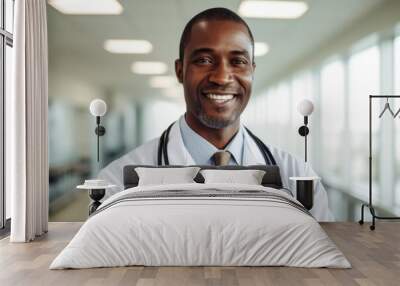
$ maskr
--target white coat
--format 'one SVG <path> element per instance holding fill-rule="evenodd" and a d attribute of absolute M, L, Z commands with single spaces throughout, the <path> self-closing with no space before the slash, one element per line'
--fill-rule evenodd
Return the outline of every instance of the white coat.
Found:
<path fill-rule="evenodd" d="M 157 157 L 159 137 L 140 146 L 111 163 L 100 171 L 98 177 L 118 186 L 117 188 L 107 189 L 106 198 L 119 191 L 123 191 L 123 167 L 127 165 L 157 165 Z M 288 153 L 277 149 L 266 144 L 270 150 L 280 170 L 283 186 L 291 190 L 295 194 L 295 182 L 290 181 L 288 177 L 305 176 L 316 176 L 315 172 L 302 161 Z M 168 156 L 170 165 L 195 165 L 195 162 L 184 145 L 179 125 L 179 120 L 172 127 L 170 131 L 168 145 Z M 313 207 L 310 212 L 318 221 L 332 221 L 333 217 L 329 209 L 327 193 L 320 181 L 315 184 L 314 193 L 314 202 Z M 244 128 L 244 142 L 243 165 L 265 164 L 264 158 L 257 145 Z"/>

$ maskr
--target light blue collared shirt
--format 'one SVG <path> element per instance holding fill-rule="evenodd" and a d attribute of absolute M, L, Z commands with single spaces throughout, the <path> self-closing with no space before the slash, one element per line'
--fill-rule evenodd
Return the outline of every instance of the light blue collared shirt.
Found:
<path fill-rule="evenodd" d="M 180 118 L 179 124 L 180 130 L 182 135 L 183 143 L 197 165 L 214 165 L 214 161 L 212 157 L 216 151 L 221 151 L 205 139 L 190 128 L 185 119 L 185 115 Z M 224 150 L 231 152 L 231 157 L 228 165 L 243 165 L 244 134 L 241 126 L 239 130 L 235 136 L 225 148 Z"/>

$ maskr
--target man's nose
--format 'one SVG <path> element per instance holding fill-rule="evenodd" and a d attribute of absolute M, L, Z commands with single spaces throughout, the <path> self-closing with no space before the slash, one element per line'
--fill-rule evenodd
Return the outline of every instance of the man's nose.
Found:
<path fill-rule="evenodd" d="M 233 79 L 232 72 L 230 68 L 226 63 L 222 62 L 217 65 L 214 68 L 211 73 L 209 77 L 209 81 L 219 85 L 225 85 L 233 81 Z"/>

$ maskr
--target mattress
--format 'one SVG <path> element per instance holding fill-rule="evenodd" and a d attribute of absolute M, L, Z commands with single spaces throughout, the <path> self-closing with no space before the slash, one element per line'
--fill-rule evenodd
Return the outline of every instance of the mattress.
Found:
<path fill-rule="evenodd" d="M 116 194 L 106 200 L 93 215 L 91 215 L 71 241 L 50 265 L 50 269 L 110 267 L 138 265 L 151 266 L 278 266 L 348 268 L 352 266 L 313 217 L 298 201 L 284 191 L 256 185 L 224 184 L 206 184 L 190 183 L 185 184 L 142 186 L 131 188 Z"/>

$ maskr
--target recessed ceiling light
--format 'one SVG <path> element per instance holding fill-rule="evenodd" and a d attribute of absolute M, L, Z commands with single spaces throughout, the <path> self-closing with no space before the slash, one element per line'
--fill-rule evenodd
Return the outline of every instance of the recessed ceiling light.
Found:
<path fill-rule="evenodd" d="M 294 1 L 250 1 L 243 1 L 240 5 L 239 10 L 239 14 L 244 17 L 261 18 L 291 19 L 297 18 L 302 16 L 308 9 L 308 5 L 304 2 Z"/>
<path fill-rule="evenodd" d="M 111 40 L 106 40 L 104 43 L 104 49 L 111 53 L 124 54 L 146 54 L 151 52 L 153 48 L 151 43 L 149 41 L 143 40 L 131 40 L 113 39 L 109 39 Z"/>
<path fill-rule="evenodd" d="M 155 76 L 150 79 L 150 86 L 154 88 L 170 88 L 176 86 L 178 82 L 176 78 L 173 76 Z"/>
<path fill-rule="evenodd" d="M 161 62 L 142 62 L 138 61 L 140 62 L 134 62 L 131 67 L 132 72 L 138 74 L 161 74 L 165 73 L 168 69 L 167 65 L 165 63 Z"/>
<path fill-rule="evenodd" d="M 269 45 L 263 42 L 255 42 L 254 47 L 254 54 L 256 57 L 261 56 L 262 56 L 268 53 L 269 49 Z"/>
<path fill-rule="evenodd" d="M 109 15 L 122 14 L 123 8 L 120 3 L 116 0 L 49 0 L 48 3 L 56 9 L 62 13 L 66 14 L 85 15 Z"/>

